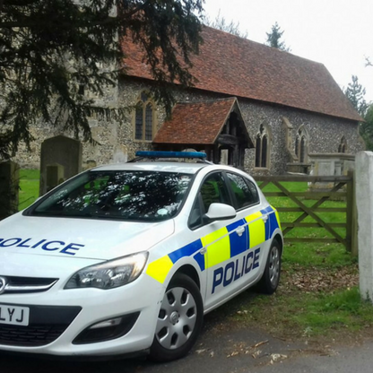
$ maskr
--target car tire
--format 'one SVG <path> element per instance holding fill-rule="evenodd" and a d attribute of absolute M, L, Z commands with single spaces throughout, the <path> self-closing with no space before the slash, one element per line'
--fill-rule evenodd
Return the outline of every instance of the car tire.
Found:
<path fill-rule="evenodd" d="M 198 287 L 191 278 L 183 274 L 177 274 L 171 281 L 165 293 L 159 312 L 154 339 L 150 350 L 149 359 L 158 362 L 164 362 L 178 359 L 186 355 L 195 343 L 201 331 L 203 322 L 203 304 L 201 295 Z"/>
<path fill-rule="evenodd" d="M 275 292 L 279 284 L 280 279 L 281 263 L 281 247 L 278 241 L 274 239 L 271 245 L 268 256 L 265 269 L 262 277 L 258 284 L 258 290 L 263 293 L 271 295 Z"/>

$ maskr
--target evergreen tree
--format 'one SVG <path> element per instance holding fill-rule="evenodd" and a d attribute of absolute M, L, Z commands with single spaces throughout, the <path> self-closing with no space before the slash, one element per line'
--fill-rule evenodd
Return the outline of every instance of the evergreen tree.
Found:
<path fill-rule="evenodd" d="M 204 23 L 208 26 L 216 29 L 224 31 L 233 35 L 239 36 L 239 37 L 243 38 L 247 38 L 248 36 L 247 30 L 246 32 L 242 32 L 240 29 L 240 24 L 238 21 L 237 23 L 233 22 L 233 20 L 229 22 L 224 18 L 226 17 L 221 16 L 220 9 L 219 12 L 214 21 L 212 21 L 208 18 L 204 18 Z"/>
<path fill-rule="evenodd" d="M 39 120 L 49 125 L 63 123 L 64 129 L 71 130 L 85 140 L 93 140 L 87 118 L 95 111 L 108 116 L 118 114 L 118 110 L 97 107 L 92 100 L 88 100 L 83 92 L 88 91 L 102 96 L 104 87 L 116 85 L 118 74 L 125 74 L 125 53 L 120 46 L 120 37 L 126 36 L 145 49 L 145 61 L 150 66 L 154 79 L 159 83 L 154 91 L 155 99 L 165 105 L 169 113 L 174 102 L 166 83 L 178 82 L 183 85 L 190 85 L 193 79 L 188 70 L 191 65 L 189 57 L 193 53 L 197 53 L 200 41 L 200 22 L 198 16 L 202 11 L 202 0 L 0 0 L 0 159 L 15 153 L 21 140 L 29 147 L 31 139 L 30 126 Z"/>
<path fill-rule="evenodd" d="M 284 42 L 279 39 L 281 39 L 283 34 L 284 34 L 284 31 L 281 31 L 281 29 L 277 22 L 272 26 L 270 33 L 265 33 L 267 34 L 267 38 L 266 45 L 267 45 L 274 48 L 288 52 L 292 51 L 291 50 L 291 49 L 286 46 Z"/>
<path fill-rule="evenodd" d="M 359 83 L 358 78 L 357 76 L 353 75 L 352 76 L 352 82 L 350 82 L 344 92 L 346 96 L 349 100 L 358 113 L 364 118 L 367 108 L 367 104 L 364 98 L 366 91 L 364 87 Z"/>
<path fill-rule="evenodd" d="M 373 151 L 373 104 L 369 106 L 368 106 L 364 117 L 365 121 L 360 124 L 360 134 L 363 138 L 365 142 L 367 151 L 368 150 Z"/>
<path fill-rule="evenodd" d="M 352 75 L 352 82 L 350 82 L 344 92 L 346 96 L 356 110 L 365 121 L 360 123 L 359 131 L 366 145 L 367 150 L 373 150 L 373 105 L 368 105 L 366 102 L 364 97 L 366 92 L 365 88 L 359 83 L 357 76 Z"/>

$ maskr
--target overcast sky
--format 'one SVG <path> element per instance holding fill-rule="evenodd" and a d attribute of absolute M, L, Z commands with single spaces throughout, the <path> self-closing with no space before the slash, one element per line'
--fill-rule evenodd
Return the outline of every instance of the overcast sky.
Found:
<path fill-rule="evenodd" d="M 373 67 L 365 67 L 365 58 L 370 56 L 373 63 L 373 0 L 205 0 L 204 9 L 210 19 L 214 20 L 220 9 L 220 14 L 228 22 L 232 21 L 240 23 L 240 30 L 248 33 L 248 39 L 262 43 L 266 42 L 267 34 L 276 21 L 284 32 L 282 39 L 287 46 L 291 48 L 291 53 L 324 64 L 341 88 L 345 88 L 351 81 L 352 74 L 358 76 L 359 81 L 366 89 L 365 100 L 373 102 Z"/>

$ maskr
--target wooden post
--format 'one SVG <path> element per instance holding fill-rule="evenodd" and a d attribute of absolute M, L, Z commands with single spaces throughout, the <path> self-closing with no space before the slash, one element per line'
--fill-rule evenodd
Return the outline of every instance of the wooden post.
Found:
<path fill-rule="evenodd" d="M 357 215 L 356 206 L 355 183 L 355 178 L 354 171 L 349 169 L 347 175 L 351 180 L 347 184 L 347 192 L 346 203 L 347 207 L 346 218 L 346 232 L 347 250 L 351 252 L 354 255 L 358 255 L 357 229 Z"/>
<path fill-rule="evenodd" d="M 351 251 L 353 255 L 357 256 L 358 254 L 358 217 L 357 213 L 356 194 L 356 174 L 354 170 L 350 170 L 352 178 L 353 178 L 352 185 L 353 190 L 352 195 L 352 214 L 351 241 Z"/>

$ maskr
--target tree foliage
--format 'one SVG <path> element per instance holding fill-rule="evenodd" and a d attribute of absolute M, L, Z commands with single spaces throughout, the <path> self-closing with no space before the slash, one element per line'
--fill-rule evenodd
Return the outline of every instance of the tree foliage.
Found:
<path fill-rule="evenodd" d="M 364 97 L 366 92 L 365 88 L 359 83 L 358 78 L 357 76 L 353 75 L 352 76 L 352 80 L 348 85 L 348 86 L 344 91 L 344 93 L 358 113 L 363 117 L 364 117 L 367 109 L 367 104 Z"/>
<path fill-rule="evenodd" d="M 288 52 L 292 51 L 291 50 L 291 49 L 286 46 L 285 42 L 281 41 L 282 36 L 284 33 L 284 31 L 281 31 L 281 29 L 277 22 L 272 26 L 270 33 L 265 33 L 267 34 L 267 38 L 266 45 L 267 45 L 274 48 Z"/>
<path fill-rule="evenodd" d="M 369 105 L 371 106 L 368 106 L 364 117 L 365 121 L 360 124 L 360 133 L 364 140 L 366 145 L 367 150 L 373 151 L 373 105 Z"/>
<path fill-rule="evenodd" d="M 346 96 L 356 110 L 364 120 L 364 122 L 361 122 L 359 129 L 360 134 L 364 140 L 367 150 L 373 150 L 373 105 L 368 105 L 364 97 L 366 92 L 365 88 L 359 83 L 357 76 L 352 75 L 352 81 L 348 85 L 344 92 Z"/>
<path fill-rule="evenodd" d="M 360 133 L 364 140 L 366 145 L 367 150 L 373 151 L 373 103 L 369 103 L 366 107 L 365 115 L 364 116 L 365 122 L 361 123 L 360 126 Z M 366 59 L 366 66 L 369 67 L 373 67 L 373 63 L 371 59 L 368 56 Z M 364 92 L 365 94 L 365 89 Z"/>
<path fill-rule="evenodd" d="M 204 23 L 208 26 L 216 29 L 224 31 L 233 35 L 234 35 L 238 36 L 242 38 L 246 38 L 249 36 L 248 35 L 247 31 L 243 32 L 240 29 L 240 24 L 239 22 L 235 23 L 232 19 L 229 23 L 224 16 L 221 16 L 220 9 L 218 13 L 218 14 L 215 19 L 216 20 L 211 21 L 208 17 L 204 19 Z"/>
<path fill-rule="evenodd" d="M 119 74 L 124 74 L 123 61 L 126 56 L 117 39 L 123 36 L 128 37 L 145 49 L 145 62 L 150 66 L 154 78 L 159 84 L 154 90 L 155 99 L 162 103 L 169 112 L 173 103 L 173 97 L 166 88 L 168 83 L 176 81 L 184 85 L 192 84 L 192 77 L 188 70 L 191 54 L 198 52 L 201 25 L 198 16 L 202 11 L 202 0 L 0 0 L 0 157 L 5 158 L 16 152 L 21 140 L 29 147 L 31 139 L 30 126 L 39 120 L 49 125 L 62 125 L 64 130 L 72 130 L 76 136 L 81 135 L 84 140 L 92 140 L 88 119 L 92 112 L 99 112 L 107 116 L 118 115 L 118 110 L 97 107 L 92 100 L 88 100 L 84 92 L 89 91 L 98 96 L 103 95 L 104 87 L 115 86 Z"/>

